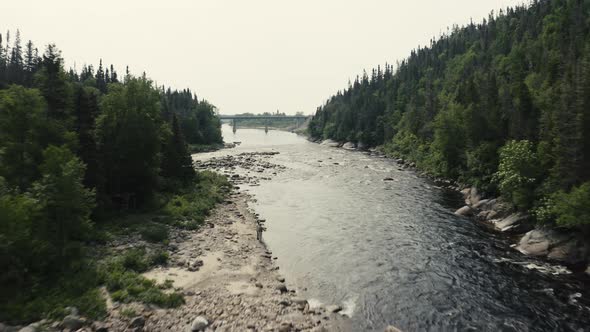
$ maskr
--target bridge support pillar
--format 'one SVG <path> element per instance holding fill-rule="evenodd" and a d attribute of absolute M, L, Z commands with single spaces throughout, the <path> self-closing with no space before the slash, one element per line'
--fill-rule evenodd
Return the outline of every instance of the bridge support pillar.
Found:
<path fill-rule="evenodd" d="M 233 133 L 235 134 L 237 130 L 237 119 L 233 119 L 232 121 L 233 127 Z"/>
<path fill-rule="evenodd" d="M 265 121 L 265 133 L 268 133 L 269 129 L 268 130 L 269 121 L 267 118 Z"/>

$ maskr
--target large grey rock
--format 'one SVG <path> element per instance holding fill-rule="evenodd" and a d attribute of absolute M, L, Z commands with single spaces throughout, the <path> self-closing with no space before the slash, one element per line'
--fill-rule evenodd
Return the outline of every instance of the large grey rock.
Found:
<path fill-rule="evenodd" d="M 470 187 L 472 188 L 467 188 L 461 191 L 461 193 L 463 193 L 465 200 L 466 205 L 473 206 L 478 204 L 481 198 L 481 196 L 478 192 L 478 191 L 476 187 Z"/>
<path fill-rule="evenodd" d="M 356 150 L 356 144 L 352 142 L 345 142 L 347 143 L 343 144 L 342 148 L 346 149 L 347 150 Z"/>
<path fill-rule="evenodd" d="M 469 206 L 465 206 L 455 211 L 456 216 L 457 215 L 462 216 L 469 216 L 473 215 L 473 209 Z"/>
<path fill-rule="evenodd" d="M 526 233 L 521 239 L 516 249 L 522 253 L 526 255 L 537 256 L 545 256 L 549 253 L 549 249 L 551 244 L 549 237 L 549 233 L 543 230 L 536 229 Z"/>
<path fill-rule="evenodd" d="M 585 273 L 590 276 L 590 266 L 589 264 L 585 272 Z"/>
<path fill-rule="evenodd" d="M 573 264 L 586 262 L 590 256 L 590 246 L 581 234 L 572 232 L 566 232 L 550 229 L 535 229 L 525 234 L 517 246 L 517 250 L 525 254 L 535 256 L 546 256 L 550 259 Z"/>
<path fill-rule="evenodd" d="M 360 150 L 365 150 L 367 149 L 367 145 L 362 142 L 358 142 L 357 145 L 357 149 Z"/>
<path fill-rule="evenodd" d="M 521 213 L 514 213 L 505 218 L 498 221 L 494 223 L 495 227 L 502 232 L 523 233 L 532 229 L 532 227 L 529 223 L 529 216 L 525 214 Z"/>
<path fill-rule="evenodd" d="M 65 329 L 70 330 L 74 330 L 74 331 L 79 329 L 85 324 L 85 320 L 76 315 L 67 315 L 62 321 L 62 325 Z"/>
<path fill-rule="evenodd" d="M 333 140 L 329 139 L 326 140 L 322 141 L 321 145 L 323 145 L 331 147 L 337 147 L 341 144 Z"/>
<path fill-rule="evenodd" d="M 209 326 L 209 322 L 208 321 L 205 317 L 201 316 L 197 316 L 193 321 L 191 325 L 190 331 L 193 332 L 199 331 L 203 331 Z"/>
<path fill-rule="evenodd" d="M 485 199 L 481 200 L 476 204 L 473 205 L 473 208 L 476 209 L 480 210 L 485 211 L 491 210 L 493 208 L 497 201 L 497 199 Z"/>
<path fill-rule="evenodd" d="M 569 239 L 565 242 L 559 243 L 554 245 L 550 250 L 547 256 L 547 258 L 554 260 L 571 264 L 585 263 L 590 256 L 590 246 L 584 238 L 580 236 L 574 235 Z"/>

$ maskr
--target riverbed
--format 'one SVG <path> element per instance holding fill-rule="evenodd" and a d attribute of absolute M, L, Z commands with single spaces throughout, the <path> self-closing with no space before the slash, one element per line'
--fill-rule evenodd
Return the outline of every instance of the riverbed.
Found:
<path fill-rule="evenodd" d="M 273 178 L 241 187 L 255 199 L 250 205 L 266 222 L 267 231 L 263 235 L 264 240 L 277 258 L 277 264 L 290 285 L 318 304 L 340 304 L 357 331 L 382 331 L 384 327 L 391 324 L 405 331 L 451 331 L 455 330 L 518 331 L 586 331 L 590 325 L 590 293 L 587 289 L 588 278 L 573 274 L 565 268 L 522 255 L 511 248 L 512 241 L 469 219 L 456 216 L 452 212 L 463 203 L 458 193 L 443 189 L 412 171 L 401 169 L 394 161 L 360 152 L 328 147 L 309 142 L 303 137 L 288 132 L 240 129 L 234 134 L 229 126 L 223 126 L 223 133 L 225 142 L 242 142 L 235 148 L 199 155 L 201 159 L 251 152 L 277 152 L 268 161 L 283 167 Z"/>

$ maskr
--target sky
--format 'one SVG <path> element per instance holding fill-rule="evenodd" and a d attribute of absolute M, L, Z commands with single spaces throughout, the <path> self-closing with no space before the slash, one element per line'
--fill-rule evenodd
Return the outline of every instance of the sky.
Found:
<path fill-rule="evenodd" d="M 121 76 L 128 65 L 132 74 L 140 75 L 143 71 L 158 84 L 180 89 L 189 88 L 218 107 L 221 114 L 256 113 L 281 111 L 291 115 L 298 111 L 311 114 L 332 95 L 347 86 L 349 80 L 385 62 L 392 64 L 407 57 L 411 50 L 446 32 L 448 27 L 480 21 L 492 11 L 522 3 L 522 0 L 302 0 L 293 1 L 273 0 L 104 0 L 100 1 L 78 0 L 0 0 L 0 31 L 20 29 L 23 40 L 32 40 L 38 48 L 53 42 L 62 50 L 67 65 L 80 69 L 85 64 L 112 63 Z"/>

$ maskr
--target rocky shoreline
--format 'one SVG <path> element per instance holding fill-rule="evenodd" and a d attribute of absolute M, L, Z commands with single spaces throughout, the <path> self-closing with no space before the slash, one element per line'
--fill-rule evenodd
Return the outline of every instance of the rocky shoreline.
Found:
<path fill-rule="evenodd" d="M 276 152 L 259 152 L 222 157 L 196 163 L 197 168 L 215 170 L 227 175 L 234 188 L 225 201 L 217 206 L 199 229 L 194 230 L 172 229 L 166 249 L 169 256 L 168 263 L 142 274 L 147 278 L 155 280 L 159 283 L 171 283 L 173 288 L 169 290 L 181 293 L 186 301 L 180 307 L 168 309 L 136 302 L 128 303 L 113 302 L 105 289 L 103 293 L 107 300 L 107 316 L 101 321 L 92 321 L 80 316 L 76 308 L 71 308 L 70 314 L 61 321 L 44 320 L 25 326 L 8 326 L 0 323 L 0 332 L 75 331 L 98 332 L 121 331 L 298 331 L 351 331 L 349 318 L 340 314 L 341 306 L 315 306 L 299 295 L 297 290 L 288 286 L 284 277 L 280 273 L 276 258 L 261 239 L 265 221 L 261 219 L 247 206 L 252 197 L 238 189 L 240 184 L 256 185 L 281 171 L 281 167 L 268 161 Z M 146 242 L 135 236 L 126 236 L 116 239 L 107 244 L 110 249 L 122 251 L 137 247 L 144 247 L 149 251 L 160 245 Z M 237 174 L 238 170 L 253 174 L 245 176 Z"/>
<path fill-rule="evenodd" d="M 429 178 L 442 187 L 460 192 L 465 200 L 465 205 L 457 210 L 455 214 L 468 218 L 472 218 L 489 226 L 494 230 L 518 240 L 512 247 L 525 255 L 542 258 L 555 263 L 564 264 L 576 271 L 584 273 L 590 276 L 590 242 L 587 241 L 589 234 L 575 230 L 561 229 L 553 227 L 535 225 L 528 214 L 515 211 L 509 203 L 503 201 L 501 197 L 495 198 L 485 198 L 478 192 L 477 188 L 457 183 L 451 180 L 433 177 L 422 171 L 421 175 Z M 363 151 L 371 155 L 385 158 L 389 158 L 376 148 L 368 149 L 362 144 L 356 144 L 352 142 L 339 142 L 332 140 L 308 140 L 322 145 L 354 151 Z M 400 158 L 391 158 L 402 168 L 417 170 L 416 164 Z"/>

